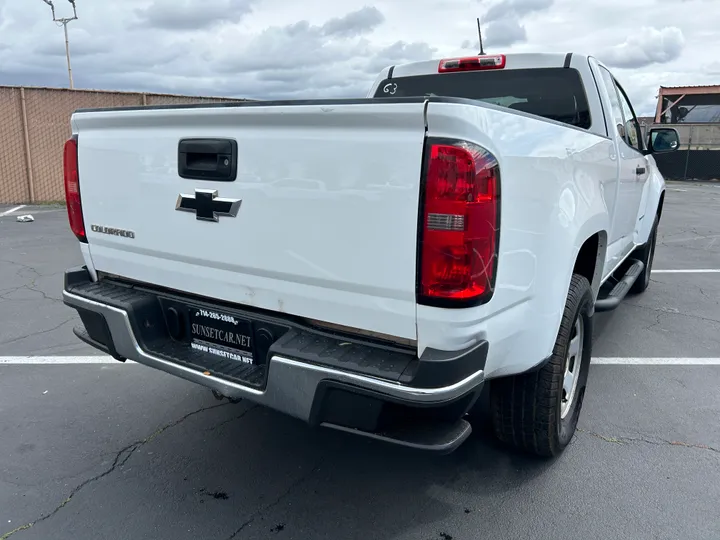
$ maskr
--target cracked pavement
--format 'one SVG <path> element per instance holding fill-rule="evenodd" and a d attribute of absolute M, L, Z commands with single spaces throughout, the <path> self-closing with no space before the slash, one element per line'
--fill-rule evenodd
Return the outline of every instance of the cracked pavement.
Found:
<path fill-rule="evenodd" d="M 0 540 L 127 538 L 152 539 L 396 539 L 556 538 L 720 539 L 720 391 L 720 366 L 645 366 L 593 365 L 578 434 L 566 452 L 552 463 L 505 451 L 480 427 L 456 453 L 438 458 L 327 430 L 310 428 L 295 420 L 243 401 L 237 405 L 216 401 L 208 390 L 142 366 L 118 364 L 92 365 L 0 365 Z M 63 270 L 81 262 L 79 251 L 67 227 L 64 209 L 23 209 L 37 218 L 34 223 L 16 223 L 13 216 L 0 219 L 0 354 L 7 356 L 95 355 L 99 353 L 79 342 L 70 331 L 78 319 L 60 301 Z M 720 357 L 720 274 L 658 274 L 645 295 L 628 299 L 613 313 L 596 315 L 594 355 L 610 357 Z M 670 183 L 656 251 L 655 269 L 720 268 L 720 186 Z"/>
<path fill-rule="evenodd" d="M 78 246 L 69 230 L 65 208 L 49 207 L 24 207 L 19 213 L 31 213 L 37 220 L 31 223 L 16 223 L 15 215 L 0 217 L 0 304 L 3 308 L 0 323 L 0 356 L 38 356 L 49 355 L 77 356 L 98 354 L 91 348 L 79 341 L 72 332 L 72 327 L 80 321 L 76 314 L 64 306 L 61 299 L 64 268 L 82 263 Z"/>
<path fill-rule="evenodd" d="M 659 439 L 649 439 L 643 436 L 633 437 L 624 436 L 618 437 L 611 437 L 585 430 L 580 428 L 580 433 L 587 433 L 606 442 L 621 444 L 638 443 L 636 442 L 655 445 L 663 445 L 680 446 L 686 448 L 692 448 L 704 450 L 708 450 L 713 452 L 720 453 L 720 449 L 702 444 L 692 444 L 680 441 L 671 441 Z"/>

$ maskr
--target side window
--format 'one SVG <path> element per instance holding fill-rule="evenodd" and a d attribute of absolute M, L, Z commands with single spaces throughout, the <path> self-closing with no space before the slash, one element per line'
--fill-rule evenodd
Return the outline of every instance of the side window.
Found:
<path fill-rule="evenodd" d="M 611 112 L 614 122 L 613 122 L 620 137 L 626 140 L 625 127 L 622 109 L 615 86 L 614 80 L 611 74 L 604 68 L 600 67 L 599 69 L 603 79 L 606 88 L 608 92 L 611 104 Z"/>
<path fill-rule="evenodd" d="M 642 140 L 642 132 L 638 121 L 633 111 L 628 98 L 621 86 L 616 81 L 616 86 L 620 95 L 620 102 L 622 107 L 625 120 L 625 131 L 628 137 L 628 141 L 631 146 L 639 151 L 642 151 L 644 147 Z"/>

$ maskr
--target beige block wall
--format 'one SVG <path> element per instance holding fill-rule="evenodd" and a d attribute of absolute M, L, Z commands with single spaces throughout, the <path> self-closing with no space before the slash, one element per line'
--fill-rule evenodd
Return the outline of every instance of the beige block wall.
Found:
<path fill-rule="evenodd" d="M 28 88 L 0 86 L 0 204 L 33 203 L 64 201 L 62 158 L 63 145 L 70 135 L 70 116 L 77 108 L 102 107 L 113 107 L 236 101 L 238 99 L 157 94 L 49 88 Z"/>

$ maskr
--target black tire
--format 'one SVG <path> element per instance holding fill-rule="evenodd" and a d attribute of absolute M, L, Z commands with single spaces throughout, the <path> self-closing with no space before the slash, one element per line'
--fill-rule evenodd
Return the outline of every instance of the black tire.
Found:
<path fill-rule="evenodd" d="M 490 401 L 494 431 L 497 438 L 503 442 L 524 451 L 541 456 L 550 457 L 560 454 L 570 442 L 575 432 L 583 401 L 591 358 L 592 336 L 592 312 L 593 298 L 590 284 L 585 277 L 573 274 L 562 320 L 550 360 L 539 369 L 528 373 L 491 380 Z M 572 360 L 573 367 L 580 370 L 576 372 L 577 382 L 574 392 L 570 392 L 571 403 L 564 405 L 566 394 L 564 386 L 566 363 L 570 364 L 568 357 L 569 348 L 578 328 L 582 328 L 582 337 L 576 341 L 582 345 L 581 353 Z M 566 409 L 565 416 L 560 413 Z"/>
<path fill-rule="evenodd" d="M 647 242 L 636 250 L 636 258 L 644 263 L 644 269 L 631 288 L 629 294 L 639 294 L 643 292 L 649 287 L 652 267 L 654 257 L 659 219 L 656 215 L 650 235 Z"/>

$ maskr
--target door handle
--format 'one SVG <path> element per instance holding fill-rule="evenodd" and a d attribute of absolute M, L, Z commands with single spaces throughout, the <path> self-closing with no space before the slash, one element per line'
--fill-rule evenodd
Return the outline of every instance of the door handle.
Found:
<path fill-rule="evenodd" d="M 223 181 L 235 181 L 237 173 L 237 141 L 229 139 L 217 139 L 200 138 L 196 139 L 181 139 L 178 144 L 178 173 L 180 177 L 188 179 Z"/>
<path fill-rule="evenodd" d="M 647 168 L 638 166 L 635 172 L 637 176 L 645 174 Z"/>

